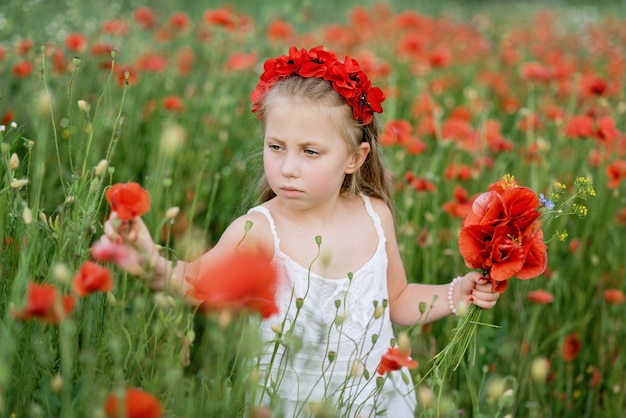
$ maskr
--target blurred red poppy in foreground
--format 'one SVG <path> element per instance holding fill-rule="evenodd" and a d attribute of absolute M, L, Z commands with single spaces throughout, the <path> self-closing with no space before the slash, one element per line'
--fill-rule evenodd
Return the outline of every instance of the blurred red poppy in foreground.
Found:
<path fill-rule="evenodd" d="M 377 369 L 377 373 L 382 375 L 388 372 L 401 369 L 402 367 L 413 368 L 417 367 L 418 363 L 417 361 L 411 359 L 410 354 L 411 354 L 410 349 L 402 350 L 397 346 L 389 348 L 387 352 L 382 356 L 381 361 Z"/>
<path fill-rule="evenodd" d="M 72 288 L 77 295 L 84 296 L 94 292 L 107 292 L 111 290 L 113 285 L 113 280 L 109 270 L 91 261 L 85 261 L 80 268 L 74 277 L 72 284 Z"/>
<path fill-rule="evenodd" d="M 108 418 L 118 418 L 122 417 L 129 418 L 160 418 L 162 415 L 162 406 L 156 398 L 149 394 L 138 389 L 130 388 L 125 390 L 124 407 L 122 411 L 116 394 L 111 394 L 107 399 L 105 405 L 105 411 Z"/>
<path fill-rule="evenodd" d="M 68 315 L 74 309 L 75 301 L 71 295 L 60 296 L 55 286 L 47 284 L 38 284 L 30 282 L 28 285 L 26 306 L 20 311 L 13 312 L 13 316 L 17 319 L 25 320 L 35 318 L 47 323 L 58 323 Z"/>
<path fill-rule="evenodd" d="M 277 275 L 275 268 L 266 254 L 256 251 L 248 251 L 235 252 L 206 267 L 201 267 L 198 276 L 195 280 L 187 276 L 186 281 L 191 284 L 191 289 L 187 291 L 187 295 L 200 302 L 203 308 L 210 311 L 229 310 L 239 311 L 244 310 L 250 310 L 260 313 L 264 319 L 278 312 L 275 302 L 275 294 Z"/>
<path fill-rule="evenodd" d="M 105 196 L 113 211 L 117 212 L 118 217 L 123 220 L 129 220 L 135 217 L 145 214 L 150 208 L 150 194 L 138 184 L 133 182 L 127 183 L 119 183 L 112 186 L 105 192 Z"/>
<path fill-rule="evenodd" d="M 508 279 L 514 276 L 520 279 L 529 279 L 537 276 L 544 272 L 547 265 L 547 248 L 544 242 L 539 217 L 539 198 L 530 188 L 518 186 L 512 176 L 505 176 L 502 180 L 490 186 L 487 192 L 480 195 L 474 200 L 471 210 L 464 219 L 459 238 L 459 247 L 466 265 L 471 268 L 482 269 L 492 284 L 493 291 L 503 292 L 507 287 Z"/>

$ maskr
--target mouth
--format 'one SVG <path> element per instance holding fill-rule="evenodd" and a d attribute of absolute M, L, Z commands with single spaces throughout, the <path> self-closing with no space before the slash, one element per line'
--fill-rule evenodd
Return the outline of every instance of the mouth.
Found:
<path fill-rule="evenodd" d="M 302 193 L 302 191 L 298 189 L 291 187 L 281 187 L 281 189 L 285 195 L 290 196 L 296 195 Z"/>

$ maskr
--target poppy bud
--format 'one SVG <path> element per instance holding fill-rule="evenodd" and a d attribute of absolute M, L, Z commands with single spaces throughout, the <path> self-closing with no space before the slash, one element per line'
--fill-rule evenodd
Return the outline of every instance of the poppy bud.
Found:
<path fill-rule="evenodd" d="M 90 104 L 84 100 L 78 100 L 77 103 L 78 107 L 83 113 L 88 114 L 89 114 L 90 110 Z"/>
<path fill-rule="evenodd" d="M 28 184 L 28 180 L 26 179 L 13 179 L 11 182 L 10 187 L 15 190 L 17 190 Z"/>
<path fill-rule="evenodd" d="M 19 166 L 19 162 L 20 164 L 19 158 L 16 153 L 14 153 L 11 155 L 10 162 L 10 169 L 12 170 L 16 170 Z"/>

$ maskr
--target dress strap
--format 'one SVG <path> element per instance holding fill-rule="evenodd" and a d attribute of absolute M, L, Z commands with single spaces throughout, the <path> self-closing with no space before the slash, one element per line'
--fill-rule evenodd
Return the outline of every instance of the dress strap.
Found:
<path fill-rule="evenodd" d="M 275 251 L 279 250 L 279 246 L 280 240 L 278 236 L 274 220 L 270 212 L 266 207 L 259 205 L 248 210 L 248 213 L 253 212 L 259 212 L 263 214 L 267 218 L 274 241 Z"/>
<path fill-rule="evenodd" d="M 380 243 L 386 242 L 384 231 L 382 226 L 382 222 L 379 216 L 375 211 L 372 206 L 371 202 L 370 197 L 364 194 L 360 194 L 365 204 L 366 211 L 370 216 L 374 224 Z"/>

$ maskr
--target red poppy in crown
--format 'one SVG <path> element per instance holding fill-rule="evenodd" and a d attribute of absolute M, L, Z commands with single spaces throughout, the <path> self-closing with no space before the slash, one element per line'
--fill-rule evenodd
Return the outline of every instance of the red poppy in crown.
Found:
<path fill-rule="evenodd" d="M 252 104 L 252 110 L 260 118 L 259 111 L 266 94 L 278 81 L 293 76 L 299 76 L 305 78 L 319 78 L 330 82 L 334 90 L 346 100 L 353 110 L 353 115 L 356 120 L 365 125 L 369 124 L 373 118 L 373 113 L 382 113 L 383 109 L 381 105 L 385 98 L 384 94 L 380 88 L 372 86 L 370 81 L 356 60 L 346 56 L 343 61 L 338 60 L 336 54 L 331 51 L 325 51 L 321 45 L 308 50 L 304 49 L 299 50 L 293 45 L 288 54 L 268 59 L 264 64 L 264 73 L 260 76 L 260 80 L 250 96 Z"/>

